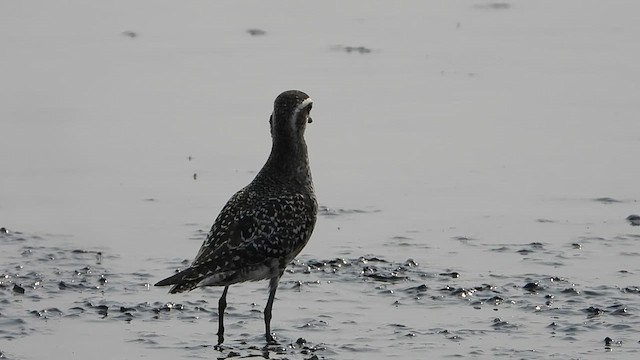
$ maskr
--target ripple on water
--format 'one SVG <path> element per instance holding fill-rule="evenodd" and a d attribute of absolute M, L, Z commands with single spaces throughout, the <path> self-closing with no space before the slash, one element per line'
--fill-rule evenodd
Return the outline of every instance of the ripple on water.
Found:
<path fill-rule="evenodd" d="M 157 277 L 142 269 L 127 275 L 109 267 L 111 260 L 118 258 L 107 250 L 81 249 L 57 245 L 45 246 L 43 241 L 24 234 L 9 232 L 1 235 L 5 260 L 0 266 L 0 339 L 7 340 L 23 338 L 44 330 L 45 320 L 75 322 L 96 326 L 101 323 L 121 324 L 142 323 L 147 329 L 136 332 L 129 342 L 151 351 L 162 347 L 191 352 L 192 357 L 210 358 L 213 350 L 218 358 L 245 357 L 261 357 L 297 359 L 354 357 L 379 352 L 382 347 L 395 342 L 408 349 L 424 349 L 426 343 L 436 345 L 440 341 L 475 346 L 494 336 L 505 336 L 509 339 L 531 339 L 533 330 L 553 333 L 553 341 L 563 343 L 567 349 L 584 339 L 584 334 L 604 331 L 611 339 L 628 339 L 634 337 L 639 326 L 640 292 L 639 284 L 576 283 L 557 269 L 555 274 L 489 274 L 479 277 L 470 276 L 462 270 L 432 269 L 411 259 L 396 260 L 381 254 L 369 254 L 353 258 L 297 259 L 290 265 L 279 289 L 280 296 L 294 300 L 312 294 L 310 303 L 289 302 L 289 306 L 305 307 L 305 315 L 289 322 L 278 322 L 285 334 L 294 334 L 291 339 L 282 338 L 280 347 L 263 348 L 261 331 L 247 330 L 248 326 L 259 327 L 263 305 L 240 299 L 228 308 L 233 334 L 226 345 L 218 350 L 196 338 L 176 340 L 161 334 L 157 324 L 175 325 L 206 323 L 207 334 L 202 338 L 210 340 L 215 329 L 218 289 L 206 289 L 191 296 L 175 297 L 170 302 L 149 298 L 138 302 L 130 295 Z M 504 244 L 497 252 L 511 257 L 521 249 L 542 258 L 558 255 L 553 251 L 566 251 L 566 246 L 533 242 L 523 245 Z M 392 311 L 405 319 L 371 326 L 371 311 L 383 314 Z M 480 346 L 469 352 L 494 357 L 503 351 L 510 356 L 520 354 L 518 348 L 498 350 Z M 336 303 L 347 308 L 341 312 L 313 314 L 317 305 Z M 337 333 L 332 344 L 313 343 L 312 337 L 328 338 Z M 619 278 L 634 281 L 633 271 L 618 272 Z M 616 241 L 637 241 L 634 237 L 624 235 Z M 610 241 L 585 236 L 584 242 Z M 166 261 L 163 266 L 179 265 L 182 260 Z M 449 326 L 432 328 L 434 320 Z"/>

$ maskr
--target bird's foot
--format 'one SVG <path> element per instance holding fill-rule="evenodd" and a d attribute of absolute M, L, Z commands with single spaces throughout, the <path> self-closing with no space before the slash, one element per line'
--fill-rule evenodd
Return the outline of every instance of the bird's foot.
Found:
<path fill-rule="evenodd" d="M 223 351 L 229 348 L 228 346 L 224 346 L 222 343 L 218 343 L 218 344 L 213 346 L 214 349 L 218 351 Z"/>
<path fill-rule="evenodd" d="M 277 341 L 274 333 L 267 333 L 266 336 L 267 345 L 279 345 L 279 343 Z"/>

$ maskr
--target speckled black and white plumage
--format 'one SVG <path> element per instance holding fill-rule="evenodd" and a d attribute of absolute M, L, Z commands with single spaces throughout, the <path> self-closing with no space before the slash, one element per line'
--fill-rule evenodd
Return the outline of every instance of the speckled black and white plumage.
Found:
<path fill-rule="evenodd" d="M 225 286 L 220 302 L 219 327 L 219 344 L 223 341 L 222 317 L 226 303 L 227 286 L 240 282 L 270 279 L 270 294 L 265 313 L 266 335 L 268 342 L 273 341 L 270 331 L 271 306 L 279 280 L 287 266 L 309 241 L 316 221 L 317 203 L 314 192 L 304 136 L 306 124 L 312 122 L 309 113 L 313 104 L 308 95 L 300 91 L 292 90 L 282 93 L 276 98 L 270 124 L 273 146 L 267 162 L 251 183 L 233 195 L 218 215 L 207 237 L 190 267 L 155 284 L 159 286 L 173 285 L 171 293 L 189 291 L 202 286 Z"/>

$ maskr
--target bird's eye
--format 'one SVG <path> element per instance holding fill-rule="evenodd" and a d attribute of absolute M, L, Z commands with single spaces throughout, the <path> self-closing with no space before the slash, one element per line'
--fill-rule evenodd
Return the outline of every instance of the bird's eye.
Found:
<path fill-rule="evenodd" d="M 312 108 L 312 104 L 309 104 L 307 107 L 307 111 L 310 112 Z"/>

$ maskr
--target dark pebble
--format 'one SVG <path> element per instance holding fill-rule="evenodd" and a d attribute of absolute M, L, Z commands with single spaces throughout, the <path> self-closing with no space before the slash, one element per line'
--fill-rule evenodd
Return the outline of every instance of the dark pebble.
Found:
<path fill-rule="evenodd" d="M 580 293 L 580 291 L 574 288 L 566 288 L 560 292 L 564 293 L 562 294 L 566 294 L 579 295 Z"/>
<path fill-rule="evenodd" d="M 307 342 L 306 339 L 305 339 L 301 337 L 296 340 L 296 344 L 301 345 L 305 344 Z"/>
<path fill-rule="evenodd" d="M 499 318 L 495 318 L 493 321 L 492 327 L 497 328 L 509 328 L 516 327 L 507 321 L 505 321 Z"/>
<path fill-rule="evenodd" d="M 537 292 L 543 289 L 544 288 L 539 285 L 539 282 L 535 281 L 537 282 L 531 282 L 524 285 L 523 288 L 528 291 L 533 292 Z"/>
<path fill-rule="evenodd" d="M 157 313 L 169 311 L 174 310 L 184 310 L 184 306 L 181 304 L 169 303 L 167 303 L 159 307 L 152 309 L 153 312 Z"/>
<path fill-rule="evenodd" d="M 407 277 L 394 272 L 386 273 L 369 273 L 365 271 L 363 271 L 363 276 L 374 279 L 375 280 L 387 282 L 399 281 L 400 280 L 405 280 Z"/>
<path fill-rule="evenodd" d="M 504 298 L 503 298 L 499 296 L 495 296 L 488 299 L 484 300 L 485 303 L 490 303 L 496 305 L 498 305 L 504 302 Z"/>
<path fill-rule="evenodd" d="M 424 284 L 417 286 L 408 288 L 404 290 L 406 292 L 412 294 L 418 294 L 426 292 L 428 289 L 428 287 Z"/>
<path fill-rule="evenodd" d="M 441 273 L 438 275 L 443 276 L 454 278 L 459 278 L 460 276 L 461 275 L 457 272 L 450 272 L 446 273 Z"/>
<path fill-rule="evenodd" d="M 405 261 L 404 265 L 410 267 L 415 267 L 419 265 L 416 261 L 410 258 Z"/>
<path fill-rule="evenodd" d="M 20 294 L 24 294 L 25 293 L 25 289 L 22 287 L 16 284 L 14 284 L 13 289 L 13 291 Z"/>
<path fill-rule="evenodd" d="M 588 315 L 588 317 L 594 317 L 602 315 L 606 312 L 605 311 L 601 309 L 591 306 L 590 307 L 584 310 Z"/>
<path fill-rule="evenodd" d="M 98 314 L 106 317 L 108 314 L 108 306 L 104 305 L 99 305 L 94 307 L 97 311 Z"/>
<path fill-rule="evenodd" d="M 385 263 L 389 262 L 385 260 L 377 257 L 360 257 L 358 260 L 363 263 L 372 262 L 377 262 Z"/>
<path fill-rule="evenodd" d="M 626 307 L 621 308 L 617 309 L 610 314 L 614 315 L 621 315 L 623 316 L 630 315 Z"/>
<path fill-rule="evenodd" d="M 467 298 L 471 296 L 475 293 L 475 289 L 459 288 L 455 288 L 457 289 L 453 289 L 451 293 L 453 295 L 460 296 L 464 298 Z"/>

